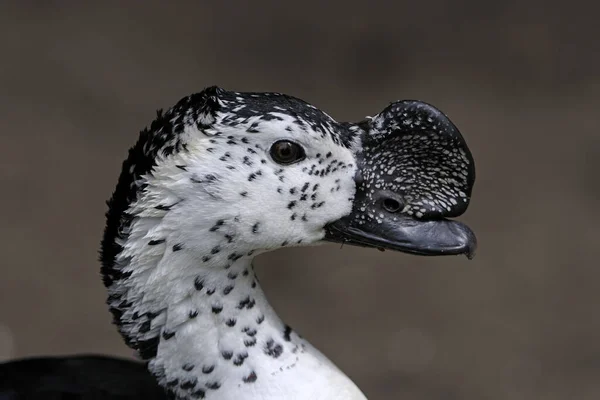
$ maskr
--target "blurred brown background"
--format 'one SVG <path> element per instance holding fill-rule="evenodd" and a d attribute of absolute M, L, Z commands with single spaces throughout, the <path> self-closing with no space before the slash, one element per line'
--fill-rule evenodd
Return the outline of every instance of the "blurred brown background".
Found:
<path fill-rule="evenodd" d="M 376 113 L 394 99 L 417 98 L 434 104 L 446 112 L 463 132 L 477 161 L 478 179 L 469 211 L 463 218 L 478 234 L 480 245 L 477 257 L 424 258 L 338 246 L 288 250 L 261 256 L 258 265 L 265 290 L 282 317 L 336 362 L 373 399 L 600 399 L 599 238 L 600 94 L 600 33 L 597 4 L 570 2 L 467 1 L 321 2 L 292 2 L 143 2 L 18 1 L 0 3 L 0 192 L 2 275 L 0 283 L 0 358 L 87 352 L 131 356 L 109 320 L 97 259 L 106 200 L 112 192 L 124 156 L 158 108 L 168 107 L 182 97 L 214 83 L 232 90 L 280 91 L 304 98 L 340 120 L 357 120 Z"/>

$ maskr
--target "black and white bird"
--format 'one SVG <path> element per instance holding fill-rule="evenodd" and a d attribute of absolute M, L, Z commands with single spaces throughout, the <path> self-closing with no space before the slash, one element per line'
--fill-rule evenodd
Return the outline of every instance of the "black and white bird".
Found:
<path fill-rule="evenodd" d="M 139 399 L 290 400 L 365 400 L 364 394 L 335 365 L 278 317 L 262 290 L 251 262 L 257 254 L 285 247 L 310 245 L 331 241 L 423 255 L 473 255 L 477 243 L 473 232 L 464 224 L 448 219 L 462 214 L 468 206 L 475 177 L 474 160 L 460 132 L 442 112 L 425 102 L 395 101 L 378 114 L 357 123 L 337 122 L 319 109 L 299 99 L 279 93 L 239 93 L 211 87 L 181 100 L 154 120 L 128 154 L 115 191 L 108 204 L 107 223 L 101 247 L 102 273 L 114 321 L 128 346 L 136 351 L 143 363 L 92 356 L 19 360 L 0 365 L 0 399 L 105 399 Z"/>

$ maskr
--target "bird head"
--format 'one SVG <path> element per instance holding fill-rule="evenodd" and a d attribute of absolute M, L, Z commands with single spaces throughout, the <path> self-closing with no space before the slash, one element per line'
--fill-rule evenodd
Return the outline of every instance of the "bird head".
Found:
<path fill-rule="evenodd" d="M 177 246 L 200 249 L 206 263 L 222 254 L 236 257 L 283 247 L 332 241 L 426 255 L 461 254 L 472 255 L 476 245 L 475 236 L 464 224 L 447 219 L 462 214 L 468 206 L 475 177 L 474 160 L 460 132 L 444 114 L 432 106 L 418 101 L 396 101 L 377 114 L 358 123 L 339 123 L 319 109 L 297 98 L 277 93 L 238 93 L 212 87 L 185 98 L 164 114 L 160 113 L 149 129 L 144 130 L 125 163 L 116 192 L 109 204 L 108 223 L 102 250 L 106 266 L 118 256 L 127 257 L 126 246 L 168 244 L 177 251 Z M 138 241 L 131 241 L 131 222 L 142 218 L 147 225 Z"/>

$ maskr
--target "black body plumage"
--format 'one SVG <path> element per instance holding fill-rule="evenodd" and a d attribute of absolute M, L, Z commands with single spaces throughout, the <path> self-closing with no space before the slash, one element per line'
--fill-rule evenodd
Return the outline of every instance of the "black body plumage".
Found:
<path fill-rule="evenodd" d="M 145 364 L 123 359 L 95 356 L 77 356 L 75 357 L 51 357 L 24 359 L 0 365 L 0 399 L 5 400 L 119 400 L 165 400 L 169 398 L 148 372 Z"/>

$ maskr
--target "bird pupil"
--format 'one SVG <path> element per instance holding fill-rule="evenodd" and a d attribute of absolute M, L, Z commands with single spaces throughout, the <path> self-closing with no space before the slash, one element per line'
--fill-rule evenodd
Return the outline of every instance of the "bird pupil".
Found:
<path fill-rule="evenodd" d="M 287 157 L 291 155 L 292 153 L 291 143 L 283 143 L 281 146 L 280 150 L 280 154 L 284 157 Z"/>

